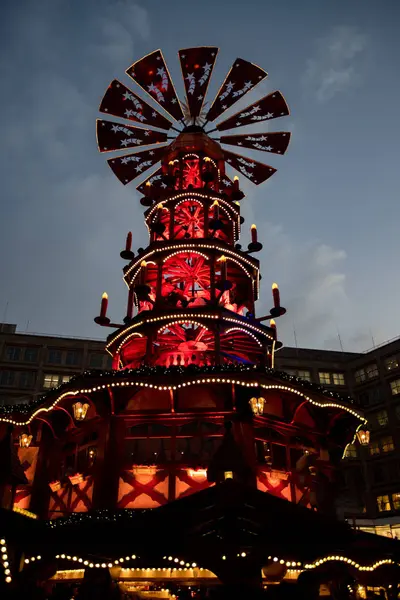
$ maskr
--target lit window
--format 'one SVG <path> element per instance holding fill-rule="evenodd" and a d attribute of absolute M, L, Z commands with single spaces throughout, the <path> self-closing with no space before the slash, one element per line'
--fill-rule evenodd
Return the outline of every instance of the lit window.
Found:
<path fill-rule="evenodd" d="M 47 389 L 50 389 L 58 386 L 60 377 L 58 374 L 45 374 L 44 376 L 43 387 Z"/>
<path fill-rule="evenodd" d="M 396 510 L 400 510 L 400 493 L 395 493 L 393 494 L 392 495 L 392 501 L 393 509 Z"/>
<path fill-rule="evenodd" d="M 368 447 L 370 455 L 376 455 L 380 454 L 380 449 L 379 444 L 377 441 L 373 441 L 372 443 L 371 441 Z"/>
<path fill-rule="evenodd" d="M 388 437 L 382 438 L 381 443 L 381 447 L 383 452 L 385 453 L 390 452 L 394 450 L 394 446 L 393 439 L 391 436 L 386 436 Z"/>
<path fill-rule="evenodd" d="M 337 385 L 344 386 L 345 384 L 344 374 L 340 373 L 333 373 L 332 376 L 334 385 Z"/>
<path fill-rule="evenodd" d="M 48 362 L 54 364 L 61 364 L 62 358 L 62 354 L 60 350 L 50 349 L 49 351 L 48 358 Z"/>
<path fill-rule="evenodd" d="M 392 395 L 395 395 L 400 394 L 400 379 L 396 379 L 396 380 L 390 382 L 390 384 Z"/>
<path fill-rule="evenodd" d="M 297 375 L 298 377 L 308 381 L 311 381 L 311 376 L 310 371 L 306 370 L 298 370 Z"/>
<path fill-rule="evenodd" d="M 386 410 L 382 410 L 376 413 L 376 419 L 378 424 L 382 427 L 386 426 L 388 423 L 388 415 Z"/>
<path fill-rule="evenodd" d="M 7 360 L 12 361 L 18 361 L 20 358 L 21 352 L 21 348 L 17 347 L 12 347 L 10 346 L 6 348 L 6 356 Z"/>
<path fill-rule="evenodd" d="M 319 375 L 319 380 L 321 384 L 330 384 L 331 380 L 330 375 L 330 373 L 326 372 L 320 372 Z"/>
<path fill-rule="evenodd" d="M 378 511 L 381 512 L 390 511 L 391 509 L 390 503 L 388 495 L 377 496 L 377 503 Z"/>
<path fill-rule="evenodd" d="M 390 371 L 398 368 L 399 365 L 398 360 L 396 356 L 393 356 L 386 359 L 385 360 L 385 366 L 388 371 Z"/>
<path fill-rule="evenodd" d="M 357 449 L 355 445 L 353 444 L 349 444 L 346 449 L 345 456 L 347 458 L 357 458 Z"/>
<path fill-rule="evenodd" d="M 38 358 L 38 349 L 36 348 L 26 348 L 25 351 L 24 356 L 24 360 L 27 362 L 37 362 Z"/>
<path fill-rule="evenodd" d="M 70 380 L 72 376 L 68 375 L 63 375 L 60 380 L 60 384 L 68 383 Z"/>
<path fill-rule="evenodd" d="M 285 371 L 288 375 L 292 376 L 296 376 L 297 375 L 297 371 L 294 369 L 285 369 Z"/>
<path fill-rule="evenodd" d="M 366 379 L 366 374 L 364 369 L 360 369 L 356 371 L 354 375 L 355 376 L 355 380 L 357 383 L 361 383 L 365 381 Z"/>
<path fill-rule="evenodd" d="M 372 365 L 368 365 L 365 369 L 366 374 L 368 379 L 372 379 L 378 377 L 379 373 L 378 368 L 376 364 L 370 364 Z"/>

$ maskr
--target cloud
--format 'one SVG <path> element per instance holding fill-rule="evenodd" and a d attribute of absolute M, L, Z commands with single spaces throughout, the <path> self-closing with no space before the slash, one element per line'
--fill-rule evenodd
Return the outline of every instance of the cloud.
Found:
<path fill-rule="evenodd" d="M 302 82 L 306 93 L 314 95 L 318 102 L 322 103 L 330 100 L 335 96 L 358 85 L 362 79 L 362 75 L 364 67 L 364 58 L 368 40 L 367 36 L 356 28 L 348 26 L 340 26 L 332 29 L 328 35 L 317 40 L 315 57 L 308 60 L 304 76 Z"/>

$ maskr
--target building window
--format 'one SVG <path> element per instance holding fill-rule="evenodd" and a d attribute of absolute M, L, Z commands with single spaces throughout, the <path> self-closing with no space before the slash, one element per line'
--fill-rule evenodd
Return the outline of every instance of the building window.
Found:
<path fill-rule="evenodd" d="M 5 370 L 0 372 L 0 385 L 7 386 L 13 386 L 15 382 L 15 372 L 13 371 L 9 371 Z"/>
<path fill-rule="evenodd" d="M 400 493 L 395 493 L 393 494 L 392 495 L 392 501 L 393 509 L 396 510 L 400 510 Z"/>
<path fill-rule="evenodd" d="M 386 410 L 382 410 L 376 413 L 376 420 L 379 426 L 383 427 L 387 425 L 388 423 L 388 415 Z"/>
<path fill-rule="evenodd" d="M 104 355 L 99 353 L 95 354 L 90 354 L 89 367 L 97 369 L 101 369 L 103 365 L 103 361 Z"/>
<path fill-rule="evenodd" d="M 397 369 L 399 365 L 398 360 L 396 356 L 392 356 L 385 359 L 385 366 L 387 371 L 389 371 Z"/>
<path fill-rule="evenodd" d="M 396 395 L 400 394 L 400 379 L 397 379 L 390 382 L 391 391 L 392 395 Z"/>
<path fill-rule="evenodd" d="M 38 358 L 38 349 L 36 348 L 26 348 L 25 350 L 24 357 L 24 361 L 29 362 L 37 362 Z"/>
<path fill-rule="evenodd" d="M 383 512 L 390 511 L 391 509 L 390 503 L 388 495 L 377 496 L 377 504 L 378 510 L 379 512 Z"/>
<path fill-rule="evenodd" d="M 356 383 L 361 383 L 365 381 L 366 381 L 366 374 L 364 369 L 358 369 L 354 374 Z"/>
<path fill-rule="evenodd" d="M 326 372 L 319 372 L 319 382 L 322 384 L 328 384 L 328 386 L 331 382 L 331 380 L 330 373 Z"/>
<path fill-rule="evenodd" d="M 308 381 L 311 381 L 311 376 L 310 371 L 306 370 L 299 370 L 298 369 L 297 374 L 298 377 Z"/>
<path fill-rule="evenodd" d="M 60 377 L 60 385 L 69 382 L 72 376 L 70 375 L 64 375 Z"/>
<path fill-rule="evenodd" d="M 62 353 L 60 350 L 50 349 L 48 353 L 48 362 L 54 364 L 61 364 L 62 360 Z"/>
<path fill-rule="evenodd" d="M 387 437 L 381 439 L 381 444 L 382 452 L 386 453 L 394 450 L 394 446 L 393 439 L 391 436 L 387 436 Z"/>
<path fill-rule="evenodd" d="M 357 458 L 357 449 L 355 445 L 353 444 L 349 444 L 346 449 L 345 456 L 347 458 Z"/>
<path fill-rule="evenodd" d="M 55 388 L 59 385 L 59 381 L 60 377 L 58 374 L 45 374 L 44 376 L 43 387 L 47 389 Z"/>
<path fill-rule="evenodd" d="M 332 376 L 333 380 L 333 384 L 336 385 L 344 386 L 345 385 L 345 381 L 344 374 L 340 373 L 333 373 Z"/>
<path fill-rule="evenodd" d="M 6 348 L 6 356 L 7 360 L 12 361 L 16 361 L 20 360 L 21 351 L 21 347 L 14 347 L 10 346 Z"/>
<path fill-rule="evenodd" d="M 35 381 L 35 372 L 31 371 L 25 371 L 20 373 L 19 382 L 20 386 L 26 388 L 30 388 L 34 387 Z"/>
<path fill-rule="evenodd" d="M 368 447 L 370 455 L 376 455 L 380 454 L 380 449 L 378 441 L 372 441 L 369 445 Z"/>
<path fill-rule="evenodd" d="M 75 366 L 79 364 L 80 360 L 80 353 L 76 351 L 68 351 L 66 355 L 66 365 L 73 366 Z"/>
<path fill-rule="evenodd" d="M 366 374 L 368 379 L 372 379 L 378 377 L 379 375 L 377 364 L 373 363 L 374 364 L 369 365 L 365 368 Z"/>

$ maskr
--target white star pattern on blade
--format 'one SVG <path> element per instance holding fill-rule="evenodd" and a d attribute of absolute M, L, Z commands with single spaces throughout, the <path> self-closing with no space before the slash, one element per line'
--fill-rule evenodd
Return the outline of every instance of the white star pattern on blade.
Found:
<path fill-rule="evenodd" d="M 133 115 L 133 111 L 131 110 L 125 110 L 124 114 L 125 114 L 127 118 L 128 116 L 128 118 Z"/>
<path fill-rule="evenodd" d="M 139 165 L 135 168 L 136 172 L 141 172 L 141 171 L 143 168 L 143 166 L 141 165 Z"/>
<path fill-rule="evenodd" d="M 226 180 L 225 179 L 224 184 L 226 187 L 230 187 L 232 185 L 230 181 Z"/>
<path fill-rule="evenodd" d="M 161 187 L 164 188 L 168 187 L 167 186 L 167 184 L 163 183 L 161 183 Z"/>
<path fill-rule="evenodd" d="M 149 136 L 150 135 L 150 131 L 148 130 L 146 130 L 144 134 L 145 136 Z"/>
<path fill-rule="evenodd" d="M 132 78 L 135 78 L 135 74 L 133 70 L 132 70 L 130 74 Z"/>
<path fill-rule="evenodd" d="M 128 158 L 124 157 L 126 158 L 122 158 L 121 160 L 121 164 L 122 164 L 126 165 L 128 162 Z"/>
<path fill-rule="evenodd" d="M 242 142 L 238 142 L 238 145 L 243 145 Z"/>
<path fill-rule="evenodd" d="M 161 57 L 159 56 L 157 56 L 157 60 L 161 60 Z"/>
<path fill-rule="evenodd" d="M 104 128 L 105 124 L 103 121 L 101 124 Z"/>
<path fill-rule="evenodd" d="M 184 59 L 185 59 L 185 55 L 181 55 L 181 58 Z"/>
<path fill-rule="evenodd" d="M 203 97 L 201 94 L 199 97 L 198 95 L 198 100 L 202 100 L 203 98 Z"/>
<path fill-rule="evenodd" d="M 267 141 L 267 137 L 263 135 L 259 137 L 259 141 Z"/>
<path fill-rule="evenodd" d="M 273 113 L 268 113 L 264 116 L 268 119 L 273 117 Z"/>
<path fill-rule="evenodd" d="M 113 125 L 111 128 L 114 133 L 117 133 L 119 130 L 119 126 L 117 125 Z"/>
<path fill-rule="evenodd" d="M 153 156 L 154 155 L 154 151 L 150 151 L 149 154 L 149 155 Z"/>
<path fill-rule="evenodd" d="M 236 126 L 240 126 L 241 125 L 240 121 L 238 122 L 236 122 Z"/>
<path fill-rule="evenodd" d="M 129 140 L 128 139 L 125 139 L 121 140 L 121 145 L 123 146 L 127 146 L 129 142 Z"/>
<path fill-rule="evenodd" d="M 172 104 L 176 104 L 177 101 L 174 97 L 171 101 Z"/>
<path fill-rule="evenodd" d="M 161 77 L 165 74 L 165 70 L 164 67 L 160 67 L 162 68 L 157 69 L 157 75 L 161 76 Z"/>
<path fill-rule="evenodd" d="M 152 117 L 154 118 L 158 115 L 157 114 L 154 110 L 152 113 Z"/>
<path fill-rule="evenodd" d="M 222 108 L 224 110 L 228 109 L 227 108 L 227 105 L 223 105 Z"/>
<path fill-rule="evenodd" d="M 274 149 L 273 148 L 272 146 L 266 146 L 265 149 L 266 151 L 270 151 Z"/>
<path fill-rule="evenodd" d="M 131 95 L 127 90 L 123 95 L 124 100 L 128 100 L 131 99 Z"/>
<path fill-rule="evenodd" d="M 206 62 L 204 66 L 203 64 L 203 68 L 205 71 L 211 69 L 211 67 L 212 65 Z"/>

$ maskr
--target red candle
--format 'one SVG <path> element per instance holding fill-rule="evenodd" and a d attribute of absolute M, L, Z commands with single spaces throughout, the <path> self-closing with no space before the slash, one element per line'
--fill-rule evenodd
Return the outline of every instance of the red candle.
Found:
<path fill-rule="evenodd" d="M 140 283 L 143 284 L 145 284 L 146 280 L 147 270 L 147 264 L 145 260 L 144 259 L 141 263 L 140 279 Z"/>
<path fill-rule="evenodd" d="M 132 233 L 130 232 L 128 232 L 126 240 L 126 245 L 125 250 L 127 251 L 131 251 L 132 241 Z"/>
<path fill-rule="evenodd" d="M 215 200 L 212 206 L 213 208 L 213 218 L 216 220 L 220 219 L 219 218 L 219 204 L 217 200 Z"/>
<path fill-rule="evenodd" d="M 277 331 L 276 324 L 274 319 L 271 319 L 270 322 L 270 326 L 273 330 L 274 337 L 276 340 L 277 335 Z"/>
<path fill-rule="evenodd" d="M 221 264 L 221 279 L 222 281 L 226 281 L 227 277 L 227 263 L 226 258 L 223 254 L 219 260 L 219 261 Z"/>
<path fill-rule="evenodd" d="M 145 195 L 148 196 L 150 195 L 151 191 L 151 187 L 152 185 L 150 181 L 147 181 L 145 185 Z"/>
<path fill-rule="evenodd" d="M 279 284 L 273 283 L 272 287 L 272 291 L 274 303 L 274 308 L 279 308 L 280 306 L 280 295 L 278 285 Z"/>
<path fill-rule="evenodd" d="M 107 310 L 108 304 L 108 296 L 106 292 L 104 292 L 102 296 L 101 306 L 100 317 L 105 319 Z"/>
<path fill-rule="evenodd" d="M 255 224 L 254 224 L 252 225 L 251 226 L 251 235 L 252 243 L 257 243 L 257 229 Z"/>
<path fill-rule="evenodd" d="M 173 175 L 174 173 L 174 161 L 170 161 L 168 164 L 168 173 L 169 175 Z"/>
<path fill-rule="evenodd" d="M 128 318 L 132 318 L 133 313 L 134 293 L 134 289 L 132 286 L 129 290 L 128 296 L 127 315 Z"/>
<path fill-rule="evenodd" d="M 239 191 L 239 178 L 238 176 L 234 176 L 233 185 L 233 191 Z"/>

